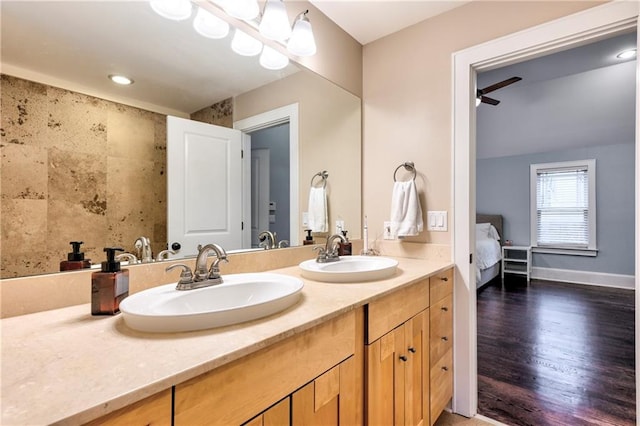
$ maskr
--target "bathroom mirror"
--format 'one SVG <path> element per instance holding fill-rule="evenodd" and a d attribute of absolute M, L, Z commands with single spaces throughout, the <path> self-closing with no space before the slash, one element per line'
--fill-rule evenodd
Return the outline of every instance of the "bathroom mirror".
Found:
<path fill-rule="evenodd" d="M 302 214 L 306 209 L 310 179 L 319 170 L 328 170 L 329 218 L 344 221 L 353 238 L 360 237 L 361 99 L 311 72 L 291 64 L 282 71 L 267 71 L 258 64 L 258 57 L 241 57 L 230 51 L 231 34 L 221 41 L 203 38 L 192 29 L 192 18 L 178 23 L 156 16 L 146 2 L 43 2 L 1 1 L 2 37 L 2 172 L 1 176 L 2 278 L 57 272 L 60 263 L 71 250 L 70 241 L 83 240 L 86 256 L 96 263 L 103 260 L 103 246 L 122 246 L 130 252 L 137 236 L 150 237 L 155 253 L 166 247 L 166 115 L 173 115 L 230 127 L 237 121 L 295 103 L 299 104 L 298 189 L 298 220 L 302 237 Z M 117 88 L 106 78 L 109 73 L 130 73 L 135 84 Z"/>

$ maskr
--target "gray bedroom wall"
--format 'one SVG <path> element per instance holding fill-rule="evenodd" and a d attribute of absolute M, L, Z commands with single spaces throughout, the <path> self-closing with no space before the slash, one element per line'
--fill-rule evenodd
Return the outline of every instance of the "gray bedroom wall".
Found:
<path fill-rule="evenodd" d="M 276 202 L 275 223 L 269 223 L 269 229 L 272 232 L 276 232 L 278 240 L 289 240 L 290 224 L 290 202 L 289 191 L 290 183 L 289 166 L 290 162 L 289 147 L 289 123 L 288 123 L 264 129 L 251 133 L 251 143 L 252 149 L 267 148 L 270 150 L 270 201 Z"/>
<path fill-rule="evenodd" d="M 504 218 L 504 239 L 512 239 L 515 245 L 530 245 L 529 174 L 531 164 L 596 158 L 597 236 L 598 255 L 594 257 L 540 254 L 533 254 L 533 266 L 539 267 L 634 275 L 634 240 L 635 236 L 634 219 L 634 185 L 635 173 L 634 166 L 635 150 L 634 143 L 624 143 L 615 145 L 595 146 L 561 151 L 477 160 L 477 213 L 502 214 Z"/>

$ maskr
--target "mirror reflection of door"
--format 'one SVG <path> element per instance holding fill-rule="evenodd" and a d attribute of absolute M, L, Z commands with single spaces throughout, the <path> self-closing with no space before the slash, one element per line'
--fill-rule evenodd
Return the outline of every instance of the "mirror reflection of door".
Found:
<path fill-rule="evenodd" d="M 196 255 L 198 244 L 216 243 L 229 250 L 242 248 L 242 175 L 241 131 L 180 118 L 168 116 L 167 121 L 167 227 L 169 247 L 177 243 L 181 246 L 178 257 Z"/>
<path fill-rule="evenodd" d="M 259 242 L 258 235 L 263 231 L 269 229 L 269 210 L 270 188 L 270 150 L 267 148 L 259 148 L 257 149 L 251 149 L 251 245 L 255 248 L 259 247 Z"/>
<path fill-rule="evenodd" d="M 261 129 L 250 133 L 251 139 L 251 159 L 252 204 L 251 208 L 252 222 L 252 246 L 257 247 L 259 243 L 257 236 L 261 231 L 269 231 L 275 234 L 277 241 L 290 241 L 290 144 L 289 136 L 290 128 L 289 121 L 277 125 Z"/>

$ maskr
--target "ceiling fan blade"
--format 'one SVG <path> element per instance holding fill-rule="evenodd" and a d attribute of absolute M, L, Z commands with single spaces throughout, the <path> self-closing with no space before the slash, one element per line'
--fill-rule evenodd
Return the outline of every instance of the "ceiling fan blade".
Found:
<path fill-rule="evenodd" d="M 499 104 L 500 102 L 500 101 L 495 99 L 484 96 L 481 96 L 481 101 L 482 103 L 486 103 L 494 106 Z"/>
<path fill-rule="evenodd" d="M 480 95 L 483 95 L 499 89 L 514 83 L 523 79 L 520 77 L 513 77 L 497 83 L 479 90 L 478 91 Z"/>

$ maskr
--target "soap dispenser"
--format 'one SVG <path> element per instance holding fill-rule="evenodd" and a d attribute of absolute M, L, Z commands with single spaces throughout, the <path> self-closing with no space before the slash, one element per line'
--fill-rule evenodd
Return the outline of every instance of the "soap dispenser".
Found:
<path fill-rule="evenodd" d="M 312 234 L 311 236 L 312 230 L 310 229 L 305 231 L 308 233 L 303 242 L 303 245 L 311 245 L 315 244 L 315 241 L 313 239 Z"/>
<path fill-rule="evenodd" d="M 84 259 L 84 253 L 80 251 L 80 247 L 83 242 L 81 241 L 73 241 L 69 243 L 72 245 L 72 252 L 68 253 L 68 257 L 66 261 L 60 262 L 60 271 L 77 270 L 91 267 L 91 263 L 90 259 Z"/>
<path fill-rule="evenodd" d="M 352 255 L 352 243 L 348 240 L 347 236 L 347 232 L 348 231 L 345 230 L 341 231 L 346 241 L 347 242 L 340 242 L 338 246 L 338 252 L 339 256 L 347 256 Z"/>
<path fill-rule="evenodd" d="M 101 263 L 101 271 L 97 271 L 92 274 L 92 284 L 91 311 L 92 315 L 113 315 L 119 313 L 119 304 L 124 298 L 128 296 L 129 288 L 129 269 L 122 269 L 119 261 L 115 260 L 115 255 L 116 251 L 125 251 L 121 248 L 116 248 L 110 247 L 103 250 L 107 253 L 107 260 Z"/>

